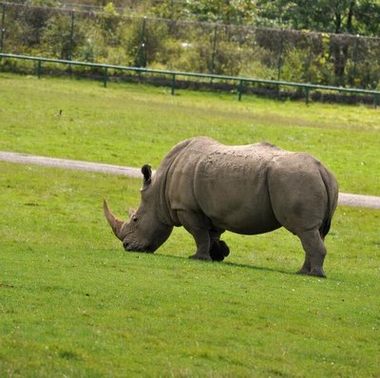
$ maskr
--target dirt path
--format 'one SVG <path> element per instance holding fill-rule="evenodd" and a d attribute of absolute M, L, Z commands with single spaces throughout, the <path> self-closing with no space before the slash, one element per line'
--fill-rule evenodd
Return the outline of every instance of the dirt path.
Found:
<path fill-rule="evenodd" d="M 140 169 L 136 168 L 114 165 L 72 160 L 44 157 L 12 152 L 0 152 L 0 161 L 4 161 L 23 164 L 33 164 L 51 167 L 55 167 L 59 168 L 77 170 L 105 173 L 109 174 L 124 175 L 131 177 L 142 177 Z M 339 197 L 338 204 L 341 205 L 355 207 L 362 207 L 380 209 L 380 197 L 345 193 L 339 193 Z"/>

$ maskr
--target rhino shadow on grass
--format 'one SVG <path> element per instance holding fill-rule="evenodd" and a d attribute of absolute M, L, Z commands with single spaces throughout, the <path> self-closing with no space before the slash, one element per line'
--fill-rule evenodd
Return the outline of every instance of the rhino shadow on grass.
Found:
<path fill-rule="evenodd" d="M 126 251 L 141 252 L 154 252 L 168 239 L 174 227 L 182 226 L 193 236 L 196 246 L 196 251 L 192 259 L 221 261 L 230 254 L 229 246 L 219 237 L 226 231 L 248 235 L 265 233 L 283 227 L 299 237 L 305 252 L 305 261 L 298 273 L 324 277 L 323 264 L 326 253 L 324 239 L 329 231 L 332 217 L 337 205 L 338 185 L 333 175 L 317 160 L 308 154 L 285 151 L 267 143 L 238 146 L 225 146 L 212 139 L 205 137 L 197 137 L 178 143 L 165 157 L 153 176 L 150 165 L 142 166 L 143 182 L 140 207 L 127 221 L 121 221 L 114 216 L 104 200 L 104 214 L 117 238 L 121 240 Z"/>

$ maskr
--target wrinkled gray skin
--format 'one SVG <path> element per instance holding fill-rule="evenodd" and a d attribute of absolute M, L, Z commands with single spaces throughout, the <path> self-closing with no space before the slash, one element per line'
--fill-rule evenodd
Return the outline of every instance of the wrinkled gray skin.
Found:
<path fill-rule="evenodd" d="M 250 235 L 264 233 L 283 227 L 299 237 L 305 252 L 305 261 L 299 273 L 324 277 L 323 264 L 326 253 L 324 238 L 329 231 L 331 220 L 337 204 L 338 186 L 334 176 L 318 161 L 308 154 L 288 152 L 266 143 L 238 146 L 225 146 L 207 137 L 198 137 L 181 142 L 170 151 L 153 177 L 149 165 L 143 166 L 144 185 L 141 191 L 141 204 L 128 223 L 121 221 L 114 217 L 104 201 L 104 209 L 105 215 L 115 234 L 122 241 L 126 251 L 153 252 L 167 240 L 174 226 L 183 226 L 194 238 L 196 245 L 196 251 L 192 258 L 203 260 L 223 260 L 229 253 L 229 248 L 219 237 L 226 230 L 240 234 Z"/>

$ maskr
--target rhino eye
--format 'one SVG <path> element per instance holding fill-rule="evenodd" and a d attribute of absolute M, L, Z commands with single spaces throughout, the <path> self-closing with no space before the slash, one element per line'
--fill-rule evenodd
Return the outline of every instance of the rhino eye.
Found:
<path fill-rule="evenodd" d="M 137 222 L 138 218 L 135 216 L 132 217 L 133 222 Z"/>

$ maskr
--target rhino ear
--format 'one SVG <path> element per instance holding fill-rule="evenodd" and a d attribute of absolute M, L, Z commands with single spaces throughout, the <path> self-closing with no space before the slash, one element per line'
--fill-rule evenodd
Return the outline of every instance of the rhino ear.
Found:
<path fill-rule="evenodd" d="M 144 188 L 150 184 L 151 182 L 152 173 L 151 166 L 147 164 L 142 167 L 141 171 L 144 177 Z"/>

